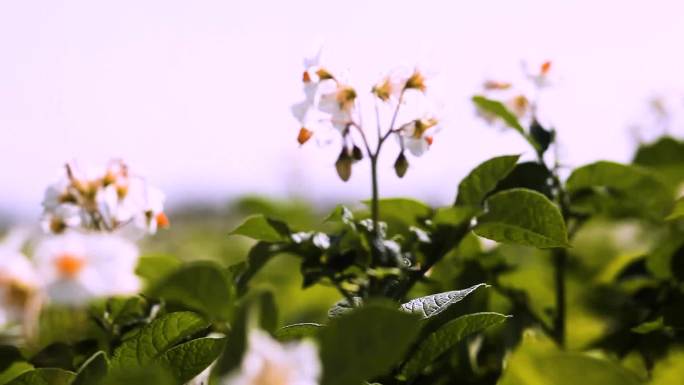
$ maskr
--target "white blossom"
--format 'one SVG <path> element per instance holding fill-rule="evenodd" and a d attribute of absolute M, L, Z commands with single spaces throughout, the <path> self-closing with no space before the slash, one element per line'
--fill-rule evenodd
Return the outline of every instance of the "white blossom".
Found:
<path fill-rule="evenodd" d="M 45 238 L 36 247 L 34 259 L 42 287 L 47 299 L 55 303 L 74 305 L 80 305 L 94 298 L 136 294 L 140 288 L 140 282 L 134 272 L 138 259 L 138 248 L 131 242 L 114 234 L 66 232 L 66 233 Z"/>
<path fill-rule="evenodd" d="M 18 251 L 4 246 L 0 246 L 0 325 L 5 325 L 23 322 L 27 314 L 31 309 L 32 302 L 37 294 L 39 281 L 37 274 L 30 260 L 24 255 Z"/>
<path fill-rule="evenodd" d="M 318 385 L 321 373 L 321 366 L 316 345 L 312 342 L 307 340 L 283 344 L 278 342 L 265 332 L 254 328 L 248 334 L 248 347 L 238 372 L 231 375 L 221 381 L 221 385 Z"/>
<path fill-rule="evenodd" d="M 56 182 L 47 188 L 43 202 L 44 210 L 42 226 L 46 232 L 58 234 L 69 229 L 77 229 L 86 231 L 117 232 L 134 235 L 137 239 L 143 234 L 154 234 L 159 227 L 168 227 L 168 219 L 163 211 L 164 197 L 160 190 L 148 185 L 143 178 L 130 172 L 127 165 L 120 161 L 113 161 L 101 169 L 90 167 L 85 172 L 74 164 L 66 164 L 64 175 Z M 138 231 L 131 231 L 130 227 L 135 227 Z"/>

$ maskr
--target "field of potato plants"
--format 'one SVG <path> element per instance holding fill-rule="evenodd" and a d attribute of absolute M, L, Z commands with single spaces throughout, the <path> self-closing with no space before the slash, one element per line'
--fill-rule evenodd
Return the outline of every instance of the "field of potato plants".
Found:
<path fill-rule="evenodd" d="M 497 79 L 484 81 L 472 98 L 473 112 L 495 128 L 516 131 L 529 145 L 529 152 L 505 154 L 483 161 L 454 186 L 453 204 L 436 208 L 410 197 L 384 197 L 377 180 L 430 171 L 421 168 L 421 157 L 429 157 L 432 143 L 440 140 L 441 117 L 429 98 L 430 78 L 419 68 L 393 71 L 368 90 L 355 87 L 316 56 L 306 59 L 301 73 L 302 99 L 291 107 L 299 126 L 292 128 L 292 146 L 304 151 L 317 144 L 339 154 L 330 171 L 346 182 L 357 168 L 371 168 L 367 200 L 355 205 L 339 205 L 325 212 L 304 201 L 244 197 L 221 211 L 200 208 L 166 212 L 164 194 L 122 159 L 99 165 L 68 161 L 59 180 L 46 181 L 40 231 L 8 226 L 0 248 L 0 385 L 364 385 L 458 384 L 543 385 L 671 385 L 684 383 L 684 201 L 684 141 L 667 135 L 640 145 L 629 164 L 601 160 L 568 170 L 557 150 L 564 129 L 552 127 L 543 119 L 543 90 L 553 85 L 554 65 L 548 61 L 527 69 L 524 85 Z M 380 157 L 394 158 L 394 175 L 378 167 Z M 374 116 L 359 116 L 370 108 Z"/>

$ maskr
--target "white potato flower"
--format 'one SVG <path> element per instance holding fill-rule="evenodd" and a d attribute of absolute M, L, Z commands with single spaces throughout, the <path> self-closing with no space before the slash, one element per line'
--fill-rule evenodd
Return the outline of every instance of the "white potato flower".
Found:
<path fill-rule="evenodd" d="M 18 251 L 8 247 L 0 246 L 0 325 L 4 326 L 15 323 L 22 323 L 31 309 L 32 303 L 38 293 L 39 280 L 36 272 L 30 260 L 24 255 Z"/>
<path fill-rule="evenodd" d="M 45 238 L 35 248 L 34 259 L 43 291 L 47 299 L 55 303 L 74 305 L 83 304 L 94 298 L 136 294 L 141 287 L 139 279 L 134 272 L 139 256 L 138 248 L 131 242 L 114 234 L 66 232 L 66 233 Z"/>
<path fill-rule="evenodd" d="M 422 156 L 429 148 L 433 142 L 433 138 L 432 134 L 435 130 L 436 125 L 438 124 L 437 120 L 430 118 L 423 119 L 416 119 L 400 127 L 399 132 L 403 141 L 405 148 L 409 150 L 414 156 Z"/>
<path fill-rule="evenodd" d="M 67 164 L 62 178 L 47 188 L 43 202 L 44 210 L 42 226 L 46 232 L 58 234 L 70 229 L 76 229 L 88 231 L 117 232 L 128 234 L 154 234 L 158 228 L 168 226 L 168 219 L 163 211 L 164 195 L 157 189 L 147 184 L 144 179 L 131 173 L 125 163 L 117 160 L 100 169 L 89 167 L 86 173 L 73 164 Z M 134 226 L 138 231 L 122 230 Z"/>
<path fill-rule="evenodd" d="M 307 340 L 282 344 L 275 340 L 265 332 L 254 328 L 248 334 L 248 347 L 238 372 L 231 375 L 221 381 L 221 385 L 318 385 L 322 371 L 317 348 L 313 342 Z"/>

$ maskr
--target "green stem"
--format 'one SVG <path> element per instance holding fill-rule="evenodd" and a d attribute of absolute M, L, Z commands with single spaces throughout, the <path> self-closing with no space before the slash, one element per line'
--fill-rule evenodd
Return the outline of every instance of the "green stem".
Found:
<path fill-rule="evenodd" d="M 563 248 L 553 249 L 554 288 L 556 300 L 556 312 L 553 321 L 553 328 L 555 340 L 561 348 L 565 348 L 567 330 L 566 317 L 567 319 L 566 283 L 567 261 L 568 257 L 567 250 Z M 552 186 L 554 189 L 556 202 L 560 208 L 564 222 L 567 223 L 571 215 L 568 202 L 567 194 L 558 175 L 558 168 L 556 159 L 556 165 L 549 170 L 552 177 Z M 541 157 L 539 161 L 543 161 Z"/>
<path fill-rule="evenodd" d="M 379 198 L 378 185 L 377 162 L 377 153 L 370 156 L 371 170 L 372 195 L 371 202 L 371 216 L 373 224 L 373 232 L 376 237 L 380 233 L 378 232 L 379 214 Z"/>
<path fill-rule="evenodd" d="M 553 322 L 553 328 L 555 335 L 555 339 L 561 348 L 565 348 L 566 332 L 566 286 L 565 282 L 566 278 L 567 254 L 566 249 L 554 249 L 553 254 L 554 280 L 555 286 L 556 308 L 556 313 Z"/>

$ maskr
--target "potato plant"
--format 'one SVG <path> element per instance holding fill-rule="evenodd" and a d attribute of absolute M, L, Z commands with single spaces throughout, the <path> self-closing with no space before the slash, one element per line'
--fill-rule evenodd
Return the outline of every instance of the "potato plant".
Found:
<path fill-rule="evenodd" d="M 308 225 L 294 219 L 299 208 L 282 215 L 253 214 L 220 238 L 231 244 L 251 239 L 246 256 L 231 264 L 219 254 L 212 260 L 192 260 L 192 256 L 140 252 L 139 243 L 172 224 L 164 210 L 164 195 L 120 160 L 94 171 L 67 164 L 62 178 L 46 190 L 41 236 L 10 230 L 0 250 L 1 329 L 0 384 L 26 385 L 203 384 L 301 385 L 408 384 L 676 384 L 684 379 L 684 201 L 679 197 L 684 179 L 684 142 L 668 136 L 640 145 L 631 164 L 600 161 L 567 170 L 555 151 L 563 133 L 543 122 L 541 91 L 551 83 L 551 62 L 546 62 L 527 76 L 534 98 L 505 82 L 487 81 L 472 101 L 477 114 L 491 124 L 513 130 L 529 144 L 529 153 L 502 155 L 483 161 L 454 186 L 453 204 L 437 208 L 411 198 L 381 198 L 378 160 L 396 139 L 394 170 L 397 177 L 420 170 L 419 156 L 426 156 L 440 129 L 439 113 L 429 102 L 429 81 L 420 69 L 394 72 L 370 88 L 369 95 L 377 120 L 367 127 L 361 122 L 363 95 L 323 65 L 318 55 L 306 60 L 302 79 L 305 98 L 291 109 L 301 125 L 297 140 L 302 147 L 330 135 L 341 148 L 334 169 L 342 180 L 349 180 L 355 167 L 371 167 L 370 198 L 357 208 L 340 205 Z M 274 292 L 257 284 L 280 259 L 298 265 L 292 297 L 277 297 L 288 284 L 273 282 Z M 323 318 L 297 313 L 297 297 L 322 286 L 336 292 Z M 203 237 L 198 250 L 220 250 Z M 173 243 L 172 251 L 187 251 L 187 244 Z M 298 314 L 296 323 L 278 314 Z"/>

